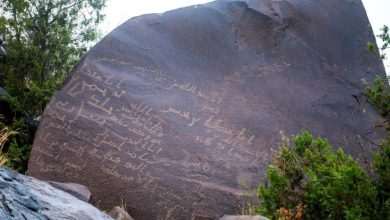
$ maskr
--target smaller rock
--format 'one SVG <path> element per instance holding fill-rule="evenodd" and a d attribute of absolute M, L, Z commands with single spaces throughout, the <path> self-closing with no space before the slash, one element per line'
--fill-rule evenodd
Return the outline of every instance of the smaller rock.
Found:
<path fill-rule="evenodd" d="M 228 215 L 224 215 L 224 216 L 219 219 L 222 220 L 270 220 L 267 218 L 259 215 L 255 216 L 251 216 L 245 215 L 238 216 Z"/>
<path fill-rule="evenodd" d="M 19 174 L 7 168 L 0 168 L 0 220 L 19 220 L 23 219 L 34 220 L 68 220 L 72 219 L 89 220 L 112 220 L 112 218 L 91 205 L 67 193 L 52 186 L 48 183 L 37 179 Z"/>
<path fill-rule="evenodd" d="M 61 183 L 52 181 L 48 181 L 49 184 L 54 187 L 61 190 L 66 192 L 85 202 L 89 202 L 91 196 L 91 192 L 90 191 L 86 186 L 80 184 L 74 183 Z"/>
<path fill-rule="evenodd" d="M 115 220 L 134 220 L 124 209 L 118 206 L 117 206 L 113 208 L 112 208 L 110 212 L 107 214 L 110 216 Z"/>

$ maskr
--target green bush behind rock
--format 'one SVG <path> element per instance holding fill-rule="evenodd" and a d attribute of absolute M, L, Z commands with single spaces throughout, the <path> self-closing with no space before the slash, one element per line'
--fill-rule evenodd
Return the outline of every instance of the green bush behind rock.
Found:
<path fill-rule="evenodd" d="M 267 216 L 277 219 L 281 218 L 288 219 L 372 219 L 378 217 L 377 208 L 379 204 L 378 197 L 378 190 L 374 182 L 370 177 L 358 164 L 351 156 L 345 153 L 340 149 L 334 152 L 331 146 L 325 138 L 313 138 L 309 132 L 306 131 L 295 137 L 294 142 L 291 146 L 287 143 L 284 143 L 268 169 L 267 174 L 268 183 L 259 187 L 259 196 L 262 205 L 256 211 Z"/>
<path fill-rule="evenodd" d="M 378 110 L 385 120 L 377 126 L 384 126 L 388 133 L 387 138 L 380 144 L 378 152 L 373 152 L 373 163 L 365 164 L 366 170 L 351 156 L 339 149 L 335 151 L 325 138 L 314 138 L 309 132 L 305 131 L 294 138 L 291 145 L 289 139 L 284 137 L 283 142 L 268 168 L 266 178 L 267 182 L 259 187 L 258 194 L 261 203 L 259 207 L 254 208 L 254 212 L 275 219 L 382 219 L 390 219 L 390 140 L 389 136 L 390 130 L 390 89 L 386 80 L 378 77 L 372 86 L 368 87 L 366 93 L 370 101 Z"/>

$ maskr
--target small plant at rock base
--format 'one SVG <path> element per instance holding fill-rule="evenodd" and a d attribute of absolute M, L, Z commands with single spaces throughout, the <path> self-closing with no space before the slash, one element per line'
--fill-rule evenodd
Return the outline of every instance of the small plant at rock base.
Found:
<path fill-rule="evenodd" d="M 259 187 L 258 194 L 260 201 L 260 205 L 255 211 L 259 214 L 267 216 L 273 219 L 282 219 L 286 220 L 301 219 L 378 219 L 377 209 L 378 205 L 378 192 L 373 182 L 363 169 L 362 169 L 352 157 L 344 153 L 341 148 L 335 153 L 326 139 L 318 137 L 315 140 L 309 132 L 304 132 L 300 135 L 296 136 L 292 145 L 282 144 L 278 153 L 274 156 L 273 161 L 267 171 L 267 183 Z"/>
<path fill-rule="evenodd" d="M 386 79 L 383 79 L 379 76 L 377 76 L 374 83 L 370 86 L 365 89 L 365 91 L 371 103 L 372 104 L 376 107 L 379 112 L 386 120 L 384 125 L 388 124 L 390 116 L 390 87 L 388 86 L 388 82 L 386 82 Z"/>
<path fill-rule="evenodd" d="M 377 175 L 376 183 L 378 190 L 378 196 L 380 215 L 383 216 L 383 219 L 390 219 L 390 139 L 388 138 L 382 142 L 380 151 L 374 154 L 374 158 L 373 163 L 374 171 Z"/>
<path fill-rule="evenodd" d="M 0 167 L 2 167 L 8 162 L 8 158 L 4 155 L 0 154 Z"/>
<path fill-rule="evenodd" d="M 3 152 L 3 148 L 5 144 L 8 140 L 10 136 L 17 134 L 17 132 L 15 131 L 11 131 L 7 128 L 2 128 L 4 129 L 0 130 L 0 167 L 6 165 L 9 161 L 9 157 Z"/>
<path fill-rule="evenodd" d="M 7 137 L 7 141 L 2 148 L 1 151 L 8 159 L 5 165 L 6 166 L 17 171 L 24 174 L 27 169 L 28 160 L 33 136 L 30 133 L 30 129 L 25 119 L 23 118 L 13 118 L 12 122 L 5 124 L 6 123 L 0 119 L 0 130 L 5 129 L 9 131 L 17 131 L 16 133 L 12 133 L 12 135 Z"/>
<path fill-rule="evenodd" d="M 387 132 L 387 136 L 385 140 L 383 140 L 379 147 L 380 147 L 379 151 L 373 154 L 373 171 L 377 176 L 375 183 L 378 189 L 379 213 L 382 219 L 390 219 L 390 95 L 389 78 L 383 79 L 379 76 L 377 76 L 375 82 L 370 86 L 365 89 L 366 94 L 368 97 L 371 104 L 374 105 L 380 114 L 384 117 L 384 121 L 375 126 L 385 128 Z M 389 32 L 387 25 L 383 29 L 383 34 L 380 36 L 384 42 L 388 42 L 382 47 L 382 50 L 387 49 L 390 43 Z"/>

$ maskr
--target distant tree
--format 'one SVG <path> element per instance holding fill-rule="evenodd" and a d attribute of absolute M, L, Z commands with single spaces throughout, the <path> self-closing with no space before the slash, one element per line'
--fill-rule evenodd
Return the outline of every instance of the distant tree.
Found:
<path fill-rule="evenodd" d="M 387 131 L 387 138 L 382 141 L 379 152 L 374 153 L 373 168 L 378 177 L 376 181 L 377 186 L 378 190 L 379 202 L 381 212 L 381 216 L 385 219 L 390 219 L 390 90 L 389 83 L 388 79 L 382 79 L 381 77 L 377 76 L 376 80 L 371 86 L 367 87 L 365 91 L 369 98 L 369 101 L 376 107 L 378 111 L 383 117 L 384 121 L 375 126 L 384 127 Z"/>
<path fill-rule="evenodd" d="M 97 39 L 97 26 L 103 19 L 102 11 L 106 4 L 106 0 L 0 0 L 0 34 L 4 35 L 5 40 L 3 46 L 8 54 L 0 57 L 0 87 L 6 88 L 7 95 L 0 98 L 7 103 L 12 111 L 12 118 L 0 117 L 0 129 L 8 129 L 19 132 L 11 137 L 0 150 L 0 155 L 6 155 L 5 165 L 23 173 L 26 169 L 29 154 L 33 140 L 36 123 L 33 119 L 41 115 L 44 108 L 53 93 L 63 82 L 67 75 L 74 65 L 87 50 L 90 45 Z"/>
<path fill-rule="evenodd" d="M 6 59 L 1 63 L 0 74 L 0 86 L 5 88 L 21 105 L 24 111 L 33 117 L 39 116 L 54 90 L 61 85 L 67 74 L 86 51 L 88 47 L 97 37 L 96 27 L 103 20 L 102 10 L 105 6 L 106 0 L 2 0 L 0 7 L 0 33 L 4 34 L 6 41 L 4 45 L 7 51 Z"/>
<path fill-rule="evenodd" d="M 382 47 L 380 48 L 383 53 L 381 56 L 383 60 L 384 59 L 386 58 L 386 54 L 385 51 L 390 48 L 390 41 L 389 30 L 388 26 L 385 25 L 381 30 L 383 32 L 379 35 L 377 36 L 380 37 L 382 39 L 383 43 Z"/>
<path fill-rule="evenodd" d="M 385 25 L 386 26 L 383 26 L 381 30 L 381 34 L 377 35 L 383 42 L 383 45 L 379 48 L 381 53 L 380 56 L 381 59 L 386 59 L 386 52 L 390 47 L 390 40 L 389 31 L 389 27 Z M 374 43 L 368 42 L 367 46 L 369 51 L 373 53 L 376 53 L 376 47 Z"/>
<path fill-rule="evenodd" d="M 266 215 L 272 219 L 285 220 L 312 219 L 390 219 L 390 89 L 388 80 L 377 76 L 375 82 L 364 90 L 371 104 L 376 107 L 383 119 L 376 127 L 381 127 L 387 130 L 387 136 L 380 144 L 377 152 L 373 152 L 372 163 L 366 164 L 364 170 L 352 156 L 346 154 L 340 149 L 335 152 L 325 138 L 314 139 L 310 133 L 306 132 L 296 136 L 292 145 L 287 137 L 282 138 L 283 142 L 268 168 L 266 178 L 266 183 L 259 187 L 258 194 L 260 201 L 260 206 L 253 208 L 255 213 Z"/>

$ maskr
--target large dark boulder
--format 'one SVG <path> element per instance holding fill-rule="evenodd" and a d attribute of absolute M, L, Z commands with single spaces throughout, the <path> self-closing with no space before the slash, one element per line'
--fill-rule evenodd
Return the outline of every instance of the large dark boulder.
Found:
<path fill-rule="evenodd" d="M 96 208 L 89 204 L 61 190 L 54 188 L 50 184 L 31 177 L 25 176 L 5 168 L 0 168 L 0 220 L 20 220 L 24 219 L 31 220 L 58 220 L 62 219 L 75 220 L 113 220 L 110 216 L 101 212 Z"/>
<path fill-rule="evenodd" d="M 362 138 L 367 146 L 383 137 L 381 131 L 372 129 L 374 124 L 381 120 L 374 108 L 367 104 L 362 90 L 375 79 L 375 74 L 385 72 L 382 62 L 367 51 L 366 44 L 375 40 L 361 0 L 287 0 L 281 1 L 259 0 L 246 2 L 238 1 L 219 1 L 158 14 L 145 15 L 131 19 L 116 29 L 90 50 L 70 75 L 64 87 L 55 94 L 45 111 L 36 136 L 29 163 L 29 174 L 42 179 L 64 182 L 77 182 L 87 186 L 92 190 L 94 204 L 107 210 L 123 201 L 134 219 L 214 219 L 226 214 L 240 214 L 244 206 L 246 196 L 252 194 L 263 177 L 273 149 L 277 149 L 281 131 L 286 135 L 298 134 L 303 129 L 328 138 L 335 146 L 344 146 L 347 152 L 357 155 L 361 152 L 358 143 Z"/>

